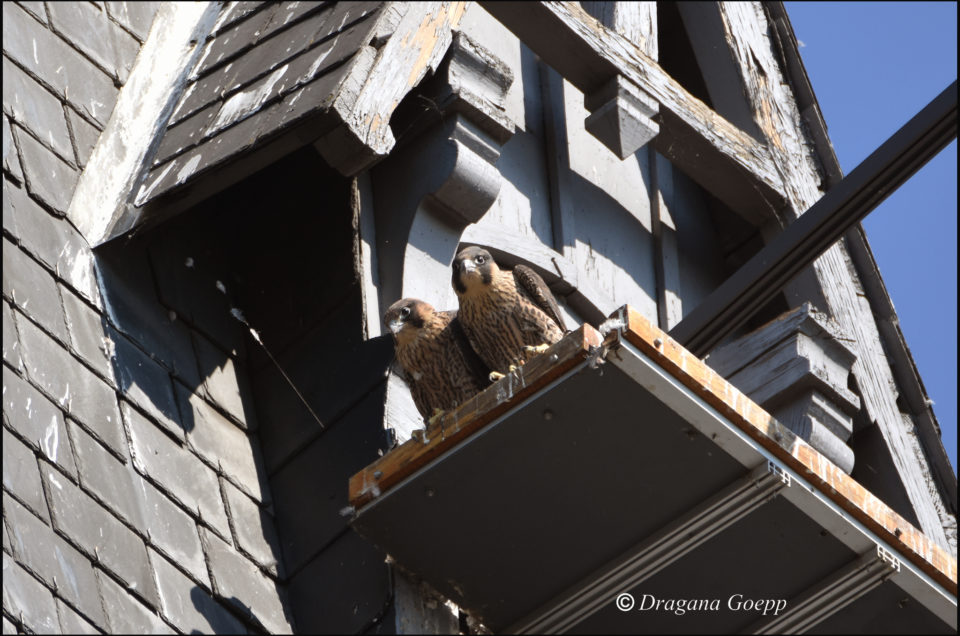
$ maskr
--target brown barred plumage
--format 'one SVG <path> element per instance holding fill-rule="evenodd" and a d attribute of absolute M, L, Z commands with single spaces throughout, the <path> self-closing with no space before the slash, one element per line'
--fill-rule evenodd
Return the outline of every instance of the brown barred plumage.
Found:
<path fill-rule="evenodd" d="M 555 300 L 542 278 L 530 268 L 519 265 L 512 271 L 500 269 L 487 251 L 475 246 L 461 250 L 454 262 L 453 285 L 460 301 L 459 319 L 471 345 L 487 366 L 499 373 L 507 373 L 511 367 L 523 364 L 529 356 L 524 347 L 554 344 L 567 331 Z"/>
<path fill-rule="evenodd" d="M 468 343 L 454 311 L 438 312 L 429 304 L 419 300 L 407 298 L 393 303 L 384 316 L 384 321 L 393 334 L 397 360 L 402 368 L 416 406 L 421 415 L 427 420 L 435 414 L 435 409 L 446 411 L 454 408 L 489 385 L 488 371 Z"/>

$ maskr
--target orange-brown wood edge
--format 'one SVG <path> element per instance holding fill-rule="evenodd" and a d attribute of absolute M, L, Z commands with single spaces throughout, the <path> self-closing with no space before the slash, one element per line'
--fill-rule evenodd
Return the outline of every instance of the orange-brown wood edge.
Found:
<path fill-rule="evenodd" d="M 637 311 L 627 306 L 624 310 L 626 320 L 623 335 L 628 341 L 733 423 L 885 541 L 955 596 L 957 592 L 957 560 L 914 527 L 869 491 L 781 424 L 707 365 L 651 323 Z"/>
<path fill-rule="evenodd" d="M 586 324 L 567 335 L 542 354 L 535 357 L 518 369 L 492 385 L 452 411 L 445 414 L 441 420 L 428 428 L 420 438 L 416 437 L 395 448 L 351 477 L 349 483 L 349 501 L 354 508 L 359 509 L 431 461 L 489 424 L 501 415 L 585 360 L 594 348 L 601 345 L 603 338 L 597 330 Z"/>

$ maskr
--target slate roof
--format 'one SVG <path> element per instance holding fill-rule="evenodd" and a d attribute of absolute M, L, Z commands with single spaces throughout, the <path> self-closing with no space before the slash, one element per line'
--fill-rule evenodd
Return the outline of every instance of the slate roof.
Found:
<path fill-rule="evenodd" d="M 198 176 L 263 145 L 295 126 L 309 122 L 310 130 L 300 134 L 300 146 L 318 137 L 338 123 L 333 117 L 325 117 L 351 71 L 373 52 L 365 46 L 375 39 L 383 2 L 234 2 L 224 5 L 173 112 L 161 140 L 149 172 L 133 203 L 139 207 L 192 181 Z"/>

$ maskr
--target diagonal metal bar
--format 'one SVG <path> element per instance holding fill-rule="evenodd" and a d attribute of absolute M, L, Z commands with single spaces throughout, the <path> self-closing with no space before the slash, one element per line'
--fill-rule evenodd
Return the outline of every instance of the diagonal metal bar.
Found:
<path fill-rule="evenodd" d="M 670 335 L 700 358 L 771 300 L 785 284 L 822 254 L 957 136 L 957 82 L 956 80 L 862 162 L 848 175 L 739 269 L 670 331 Z"/>

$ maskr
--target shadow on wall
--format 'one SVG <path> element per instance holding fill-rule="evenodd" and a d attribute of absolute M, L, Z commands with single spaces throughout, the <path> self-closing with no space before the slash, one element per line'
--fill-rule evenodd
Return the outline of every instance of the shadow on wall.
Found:
<path fill-rule="evenodd" d="M 220 480 L 236 549 L 253 563 L 249 576 L 277 582 L 279 597 L 288 599 L 299 630 L 357 631 L 380 614 L 392 591 L 382 554 L 350 530 L 341 511 L 347 504 L 347 479 L 388 447 L 383 422 L 385 376 L 393 353 L 390 337 L 366 339 L 363 301 L 356 272 L 349 181 L 333 173 L 308 146 L 157 227 L 120 238 L 98 249 L 99 277 L 108 315 L 104 328 L 114 342 L 114 373 L 135 421 L 154 421 L 169 434 L 153 436 L 173 454 L 197 455 L 225 478 Z M 200 586 L 190 593 L 196 609 L 210 621 L 230 622 L 232 615 L 220 605 L 232 602 L 238 616 L 255 617 L 274 631 L 261 599 L 230 590 L 235 573 L 214 581 L 216 602 Z M 252 326 L 283 370 L 282 374 L 236 316 L 237 312 Z M 240 529 L 244 523 L 262 539 L 248 544 Z M 250 495 L 236 498 L 250 509 L 238 508 L 231 496 L 237 494 L 228 481 Z M 209 563 L 216 580 L 216 562 Z"/>

